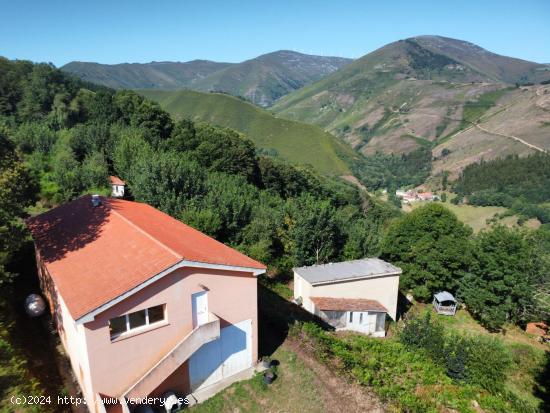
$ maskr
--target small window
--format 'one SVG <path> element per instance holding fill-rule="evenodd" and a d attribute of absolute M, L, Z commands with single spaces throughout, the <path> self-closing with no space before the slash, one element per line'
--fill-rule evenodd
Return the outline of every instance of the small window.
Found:
<path fill-rule="evenodd" d="M 109 327 L 111 339 L 115 339 L 120 335 L 129 331 L 135 330 L 153 324 L 157 323 L 165 319 L 165 305 L 159 305 L 127 314 L 122 316 L 113 318 L 109 320 Z"/>
<path fill-rule="evenodd" d="M 134 329 L 140 327 L 141 327 L 147 324 L 146 319 L 146 310 L 142 310 L 140 311 L 134 312 L 129 314 L 129 323 L 130 329 Z"/>
<path fill-rule="evenodd" d="M 349 322 L 352 323 L 353 321 L 353 312 L 350 312 L 349 315 Z"/>
<path fill-rule="evenodd" d="M 361 311 L 360 316 L 360 318 L 359 323 L 362 324 L 363 322 L 363 314 Z"/>
<path fill-rule="evenodd" d="M 126 316 L 120 316 L 122 317 L 117 317 L 110 320 L 109 322 L 109 326 L 111 337 L 116 336 L 127 331 Z"/>
<path fill-rule="evenodd" d="M 164 305 L 162 305 L 158 306 L 152 307 L 148 309 L 148 323 L 150 324 L 164 320 Z"/>

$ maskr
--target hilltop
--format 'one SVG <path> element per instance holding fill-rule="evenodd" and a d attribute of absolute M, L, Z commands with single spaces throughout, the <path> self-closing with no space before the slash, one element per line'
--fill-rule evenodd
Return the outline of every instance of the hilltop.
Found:
<path fill-rule="evenodd" d="M 242 133 L 252 140 L 256 145 L 268 153 L 277 155 L 296 164 L 310 164 L 320 172 L 329 174 L 344 175 L 350 173 L 349 167 L 345 160 L 352 159 L 355 155 L 350 147 L 316 126 L 295 121 L 277 118 L 265 110 L 242 100 L 225 94 L 215 93 L 206 93 L 186 90 L 180 91 L 141 90 L 140 93 L 150 99 L 157 102 L 176 119 L 187 118 L 196 121 L 206 122 L 234 129 Z"/>
<path fill-rule="evenodd" d="M 71 62 L 60 69 L 74 74 L 87 81 L 118 89 L 154 89 L 173 90 L 186 88 L 195 90 L 223 92 L 236 96 L 241 96 L 258 105 L 267 106 L 279 98 L 310 83 L 314 82 L 348 64 L 352 59 L 309 55 L 287 50 L 282 50 L 256 57 L 240 63 L 222 63 L 203 60 L 196 60 L 188 62 L 176 62 L 126 63 L 111 65 L 88 62 Z"/>
<path fill-rule="evenodd" d="M 271 109 L 279 116 L 315 124 L 347 141 L 359 151 L 367 155 L 380 151 L 388 153 L 405 153 L 421 147 L 432 148 L 451 140 L 455 134 L 466 129 L 497 103 L 504 102 L 508 99 L 516 101 L 519 94 L 536 92 L 518 92 L 515 83 L 522 84 L 550 79 L 550 68 L 545 65 L 497 55 L 468 42 L 436 36 L 421 36 L 391 43 L 366 55 L 323 79 L 288 95 L 277 102 Z M 535 135 L 540 134 L 538 129 L 541 125 L 532 115 L 528 126 L 523 122 L 522 128 L 533 130 Z M 501 152 L 498 143 L 488 155 L 495 156 Z M 545 139 L 536 136 L 537 142 Z"/>

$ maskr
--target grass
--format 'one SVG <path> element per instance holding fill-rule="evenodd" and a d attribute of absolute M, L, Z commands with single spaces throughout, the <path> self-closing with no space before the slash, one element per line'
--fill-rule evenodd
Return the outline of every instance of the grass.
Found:
<path fill-rule="evenodd" d="M 488 226 L 487 220 L 493 218 L 494 214 L 505 212 L 507 209 L 503 207 L 496 207 L 490 206 L 486 207 L 467 205 L 455 205 L 449 202 L 449 200 L 442 204 L 457 215 L 458 219 L 472 228 L 476 233 Z M 500 221 L 503 225 L 512 226 L 517 224 L 517 217 L 508 217 Z M 411 210 L 422 206 L 426 204 L 425 202 L 416 202 L 410 205 Z"/>
<path fill-rule="evenodd" d="M 320 389 L 316 384 L 316 379 L 314 373 L 306 367 L 293 351 L 282 346 L 272 355 L 272 359 L 279 362 L 276 371 L 277 379 L 270 385 L 264 384 L 261 373 L 249 380 L 236 383 L 203 403 L 190 408 L 190 412 L 199 413 L 247 412 L 251 413 L 286 412 L 290 413 L 319 412 L 325 411 L 323 399 Z"/>
<path fill-rule="evenodd" d="M 503 333 L 491 333 L 477 323 L 467 311 L 460 309 L 454 317 L 442 316 L 438 318 L 447 329 L 451 329 L 460 333 L 492 336 L 501 339 L 511 353 L 514 361 L 513 369 L 506 382 L 506 388 L 518 395 L 521 399 L 526 400 L 532 405 L 537 405 L 542 401 L 534 395 L 541 390 L 537 378 L 543 374 L 545 369 L 550 367 L 545 365 L 550 362 L 550 345 L 539 343 L 536 339 L 530 336 L 518 327 L 513 325 L 507 325 Z M 547 383 L 548 389 L 543 389 L 550 392 L 550 383 Z"/>
<path fill-rule="evenodd" d="M 516 412 L 535 411 L 532 405 L 528 405 L 520 398 L 509 393 L 502 394 L 498 393 L 493 394 L 477 385 L 469 384 L 453 381 L 446 373 L 444 368 L 438 365 L 424 352 L 409 349 L 396 338 L 378 339 L 354 333 L 343 334 L 326 332 L 311 323 L 293 326 L 292 334 L 318 358 L 331 366 L 341 374 L 349 376 L 370 389 L 391 406 L 390 411 L 417 412 L 500 412 Z M 474 400 L 478 403 L 481 410 L 474 405 Z"/>
<path fill-rule="evenodd" d="M 265 110 L 226 94 L 206 93 L 185 90 L 181 91 L 174 91 L 142 90 L 141 94 L 157 102 L 176 119 L 189 118 L 195 121 L 203 121 L 234 129 L 242 133 L 252 140 L 258 147 L 271 152 L 275 151 L 279 156 L 297 164 L 310 164 L 318 171 L 325 174 L 340 175 L 350 174 L 350 168 L 344 159 L 351 159 L 356 156 L 351 148 L 339 141 L 333 136 L 316 126 L 290 120 L 277 118 Z"/>
<path fill-rule="evenodd" d="M 468 101 L 464 104 L 463 111 L 463 118 L 462 125 L 466 126 L 472 123 L 476 123 L 487 111 L 495 105 L 497 100 L 499 99 L 511 89 L 506 87 L 505 89 L 501 89 L 484 93 L 480 95 L 478 99 L 474 101 Z"/>

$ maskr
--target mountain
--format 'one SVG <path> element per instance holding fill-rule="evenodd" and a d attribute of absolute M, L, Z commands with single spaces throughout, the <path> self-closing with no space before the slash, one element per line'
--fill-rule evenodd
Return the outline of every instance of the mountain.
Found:
<path fill-rule="evenodd" d="M 244 97 L 254 103 L 263 106 L 268 106 L 281 97 L 308 84 L 314 82 L 348 64 L 352 59 L 309 55 L 283 50 L 263 55 L 237 64 L 222 63 L 200 60 L 188 62 L 160 62 L 108 65 L 83 62 L 71 62 L 61 68 L 91 82 L 115 88 L 176 90 L 186 88 L 196 90 L 222 92 Z"/>
<path fill-rule="evenodd" d="M 242 100 L 225 94 L 215 93 L 206 93 L 187 90 L 176 91 L 141 90 L 138 92 L 146 97 L 157 102 L 176 119 L 187 118 L 197 121 L 202 121 L 234 129 L 242 133 L 252 140 L 256 146 L 273 155 L 277 155 L 296 164 L 309 164 L 322 173 L 336 175 L 345 175 L 351 173 L 347 162 L 356 156 L 351 148 L 330 134 L 315 126 L 299 122 L 277 118 L 265 110 Z"/>
<path fill-rule="evenodd" d="M 243 96 L 252 102 L 261 106 L 268 106 L 281 97 L 308 84 L 312 83 L 350 63 L 352 59 L 308 55 L 284 50 L 263 55 L 253 59 L 223 69 L 195 83 L 191 88 L 206 91 L 221 91 L 236 96 Z"/>
<path fill-rule="evenodd" d="M 362 153 L 371 154 L 377 151 L 392 153 L 406 153 L 421 146 L 433 148 L 477 120 L 489 109 L 511 92 L 512 82 L 542 81 L 550 78 L 549 66 L 497 55 L 467 42 L 436 36 L 421 36 L 391 43 L 366 55 L 323 79 L 288 95 L 279 100 L 271 109 L 278 116 L 315 124 L 345 140 Z"/>
<path fill-rule="evenodd" d="M 94 83 L 117 89 L 133 89 L 142 88 L 165 89 L 176 89 L 184 87 L 217 71 L 232 65 L 231 63 L 221 63 L 204 60 L 196 60 L 188 62 L 154 62 L 142 64 L 138 63 L 126 63 L 110 65 L 90 62 L 71 62 L 63 66 L 61 70 L 72 73 L 85 80 Z"/>
<path fill-rule="evenodd" d="M 433 52 L 447 56 L 488 76 L 495 81 L 500 81 L 508 83 L 518 83 L 538 82 L 546 80 L 550 78 L 550 65 L 546 64 L 541 64 L 510 57 L 495 54 L 469 42 L 438 36 L 420 36 L 415 38 L 416 42 L 423 47 Z"/>

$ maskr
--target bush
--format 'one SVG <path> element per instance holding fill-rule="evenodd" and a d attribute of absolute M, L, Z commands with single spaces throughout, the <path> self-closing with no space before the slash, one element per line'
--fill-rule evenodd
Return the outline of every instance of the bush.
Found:
<path fill-rule="evenodd" d="M 464 336 L 457 334 L 445 334 L 444 327 L 431 317 L 431 312 L 427 311 L 423 316 L 416 316 L 407 321 L 399 335 L 399 340 L 408 348 L 415 351 L 422 350 L 437 364 L 444 368 L 447 376 L 457 381 L 479 386 L 493 393 L 502 391 L 507 374 L 512 365 L 512 358 L 510 353 L 504 346 L 501 340 L 484 336 Z"/>
<path fill-rule="evenodd" d="M 339 336 L 323 331 L 320 327 L 312 323 L 294 324 L 289 332 L 301 345 L 317 357 L 352 377 L 360 383 L 369 386 L 383 400 L 392 403 L 390 410 L 409 412 L 473 411 L 472 400 L 476 400 L 485 412 L 534 412 L 533 408 L 520 400 L 511 392 L 490 393 L 478 384 L 493 380 L 500 384 L 505 374 L 498 378 L 497 360 L 506 360 L 501 352 L 502 348 L 482 339 L 480 356 L 465 360 L 463 349 L 473 349 L 479 344 L 474 337 L 468 346 L 457 346 L 453 351 L 453 363 L 459 363 L 464 367 L 457 370 L 462 376 L 458 378 L 452 378 L 448 368 L 435 362 L 424 348 L 419 346 L 429 342 L 429 338 L 440 340 L 442 336 L 441 327 L 428 316 L 413 318 L 408 322 L 419 327 L 418 337 L 414 337 L 414 330 L 411 326 L 402 331 L 398 341 L 393 339 L 382 340 L 354 334 Z M 471 371 L 472 385 L 463 379 L 466 371 Z M 495 351 L 494 355 L 486 355 L 486 351 Z M 406 340 L 407 344 L 400 340 Z M 470 338 L 459 338 L 465 340 Z"/>
<path fill-rule="evenodd" d="M 471 384 L 478 385 L 493 393 L 502 391 L 508 372 L 512 365 L 512 357 L 510 353 L 503 344 L 501 340 L 496 338 L 483 336 L 473 336 L 471 337 L 463 338 L 464 346 L 466 349 L 466 381 Z"/>

